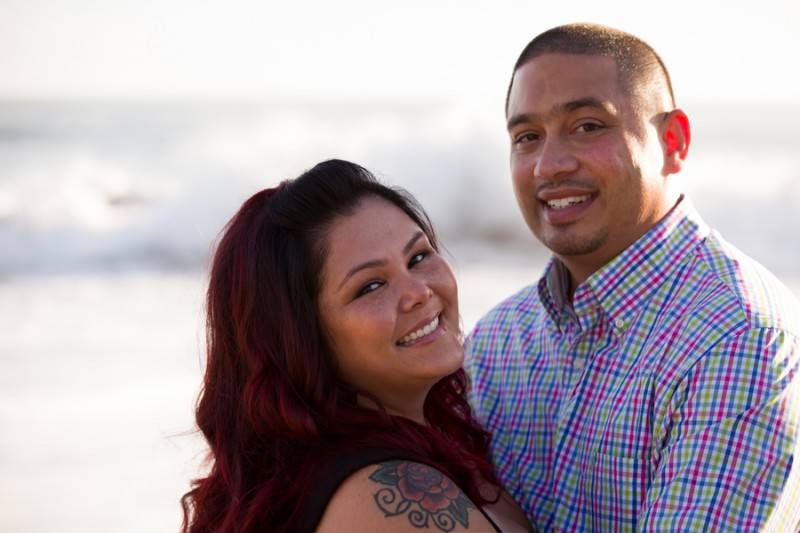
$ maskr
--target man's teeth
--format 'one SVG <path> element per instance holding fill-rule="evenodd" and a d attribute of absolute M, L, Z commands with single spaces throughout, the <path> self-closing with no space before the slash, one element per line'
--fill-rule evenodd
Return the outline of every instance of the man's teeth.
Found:
<path fill-rule="evenodd" d="M 399 340 L 397 344 L 407 344 L 434 331 L 438 327 L 439 323 L 439 316 L 437 315 L 430 323 L 421 328 L 410 333 Z"/>
<path fill-rule="evenodd" d="M 591 194 L 588 194 L 580 196 L 574 196 L 552 200 L 547 201 L 548 206 L 553 209 L 562 209 L 569 206 L 581 203 L 587 200 L 591 197 Z"/>

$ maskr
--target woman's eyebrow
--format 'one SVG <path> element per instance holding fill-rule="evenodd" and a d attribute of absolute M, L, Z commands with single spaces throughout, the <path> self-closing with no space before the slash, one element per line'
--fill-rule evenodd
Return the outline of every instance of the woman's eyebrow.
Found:
<path fill-rule="evenodd" d="M 409 253 L 411 249 L 416 243 L 420 238 L 424 236 L 424 234 L 421 230 L 417 230 L 411 238 L 403 248 L 403 254 L 405 255 Z"/>

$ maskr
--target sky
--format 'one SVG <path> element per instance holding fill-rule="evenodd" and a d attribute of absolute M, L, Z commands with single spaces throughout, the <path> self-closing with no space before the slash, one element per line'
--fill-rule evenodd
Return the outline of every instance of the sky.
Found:
<path fill-rule="evenodd" d="M 701 104 L 796 106 L 800 76 L 796 56 L 800 49 L 800 2 L 789 0 L 751 2 L 679 0 L 658 3 L 637 1 L 473 1 L 407 0 L 400 2 L 345 0 L 333 2 L 284 2 L 233 0 L 0 0 L 0 99 L 195 99 L 302 100 L 501 101 L 517 53 L 536 34 L 555 25 L 576 21 L 590 21 L 615 26 L 644 38 L 659 52 L 671 70 L 678 98 Z"/>

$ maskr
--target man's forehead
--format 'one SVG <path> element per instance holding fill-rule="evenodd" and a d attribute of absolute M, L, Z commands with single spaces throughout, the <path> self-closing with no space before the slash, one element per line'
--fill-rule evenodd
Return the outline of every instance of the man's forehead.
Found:
<path fill-rule="evenodd" d="M 577 107 L 576 102 L 603 108 L 608 111 L 615 111 L 619 107 L 615 101 L 619 99 L 620 95 L 616 63 L 610 57 L 563 54 L 544 54 L 528 61 L 516 71 L 509 96 L 508 118 L 524 113 L 541 115 L 572 111 Z"/>
<path fill-rule="evenodd" d="M 515 72 L 511 90 L 511 97 L 532 94 L 538 97 L 548 96 L 548 91 L 562 94 L 579 92 L 586 93 L 588 89 L 605 92 L 618 89 L 618 68 L 613 58 L 595 55 L 545 54 L 529 60 Z"/>

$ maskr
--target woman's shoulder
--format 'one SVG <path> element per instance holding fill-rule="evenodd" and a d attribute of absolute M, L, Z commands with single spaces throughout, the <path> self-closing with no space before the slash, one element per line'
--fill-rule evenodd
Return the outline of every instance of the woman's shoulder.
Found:
<path fill-rule="evenodd" d="M 436 531 L 496 531 L 478 508 L 454 482 L 436 468 L 410 459 L 391 459 L 370 464 L 355 471 L 340 484 L 329 501 L 318 526 L 318 531 L 324 532 L 329 531 L 380 531 L 387 533 L 410 531 L 426 528 Z"/>

